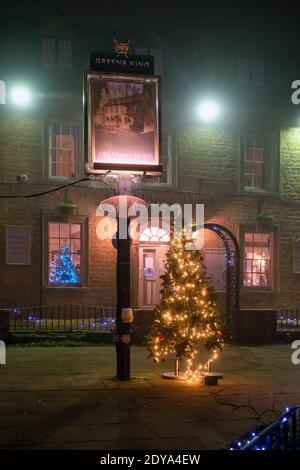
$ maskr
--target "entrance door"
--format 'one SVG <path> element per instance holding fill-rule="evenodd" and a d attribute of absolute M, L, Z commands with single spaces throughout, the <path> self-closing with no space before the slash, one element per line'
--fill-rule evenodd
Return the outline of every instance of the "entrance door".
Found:
<path fill-rule="evenodd" d="M 139 250 L 139 308 L 152 308 L 157 305 L 160 301 L 161 296 L 160 292 L 161 288 L 161 282 L 160 276 L 164 273 L 165 267 L 166 253 L 168 250 L 168 245 L 161 245 L 157 246 L 153 245 L 140 245 Z"/>

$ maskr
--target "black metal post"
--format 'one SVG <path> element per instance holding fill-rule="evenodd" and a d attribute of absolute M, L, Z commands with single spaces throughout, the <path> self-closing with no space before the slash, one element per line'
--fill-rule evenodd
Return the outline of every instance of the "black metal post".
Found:
<path fill-rule="evenodd" d="M 128 227 L 130 222 L 129 218 L 121 220 L 118 216 L 117 245 L 117 297 L 116 320 L 116 336 L 115 340 L 116 346 L 116 355 L 117 365 L 116 378 L 119 380 L 130 380 L 130 323 L 123 323 L 121 314 L 123 308 L 130 308 L 130 238 L 128 234 Z M 119 237 L 120 223 L 126 223 L 127 231 L 127 237 L 123 239 Z"/>

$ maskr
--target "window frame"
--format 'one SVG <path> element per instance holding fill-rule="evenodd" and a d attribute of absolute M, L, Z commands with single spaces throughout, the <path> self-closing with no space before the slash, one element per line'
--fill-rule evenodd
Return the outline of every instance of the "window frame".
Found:
<path fill-rule="evenodd" d="M 237 79 L 236 79 L 238 86 L 255 90 L 259 91 L 264 89 L 265 85 L 265 59 L 260 56 L 238 56 L 237 59 Z"/>
<path fill-rule="evenodd" d="M 241 291 L 246 292 L 268 292 L 272 293 L 277 291 L 279 286 L 278 279 L 278 268 L 279 264 L 278 255 L 278 247 L 279 231 L 277 226 L 272 226 L 270 230 L 264 231 L 257 231 L 255 225 L 240 226 L 240 254 L 241 252 L 240 261 L 240 281 Z M 271 246 L 270 269 L 270 286 L 244 286 L 244 273 L 245 251 L 245 233 L 262 233 L 271 234 Z"/>
<path fill-rule="evenodd" d="M 88 286 L 88 217 L 83 216 L 51 215 L 43 216 L 43 288 L 51 290 L 59 289 L 60 290 L 65 289 L 69 291 L 80 290 L 86 290 Z M 80 224 L 81 226 L 81 236 L 80 238 L 81 242 L 80 247 L 81 245 L 81 283 L 77 285 L 52 285 L 49 281 L 49 222 L 57 223 Z"/>
<path fill-rule="evenodd" d="M 239 138 L 239 184 L 240 192 L 250 194 L 252 193 L 257 194 L 259 193 L 271 196 L 280 194 L 280 130 L 275 130 L 271 131 L 267 130 L 259 130 L 251 128 L 241 130 Z M 271 170 L 271 173 L 268 173 L 270 180 L 269 185 L 265 179 L 263 187 L 245 186 L 245 166 L 246 144 L 247 136 L 252 136 L 263 139 L 265 141 L 269 141 L 269 151 L 266 145 L 264 154 L 269 152 L 269 156 L 264 161 L 265 171 L 267 172 Z"/>
<path fill-rule="evenodd" d="M 43 69 L 50 71 L 67 72 L 72 71 L 73 67 L 73 39 L 69 37 L 62 37 L 46 36 L 42 36 L 42 63 Z M 46 56 L 45 51 L 46 53 L 46 41 L 52 42 L 53 56 L 53 64 L 47 65 L 45 60 Z M 63 66 L 64 62 L 63 58 L 66 56 L 63 54 L 64 48 L 62 47 L 64 42 L 69 42 L 69 53 L 70 63 L 68 67 Z"/>
<path fill-rule="evenodd" d="M 166 135 L 168 143 L 167 156 L 168 165 L 167 166 L 167 181 L 160 181 L 161 176 L 149 176 L 149 179 L 145 180 L 142 180 L 142 186 L 145 188 L 164 188 L 171 187 L 175 185 L 176 177 L 175 157 L 174 144 L 175 140 L 174 137 L 174 133 L 168 128 L 163 128 L 161 134 L 161 138 L 163 138 L 163 132 L 166 131 Z M 161 147 L 163 150 L 163 145 Z"/>
<path fill-rule="evenodd" d="M 47 123 L 47 136 L 48 140 L 47 145 L 47 173 L 48 179 L 53 180 L 60 180 L 64 181 L 73 180 L 81 176 L 82 172 L 82 160 L 83 140 L 82 136 L 83 128 L 81 119 L 65 118 L 50 118 Z M 61 127 L 64 124 L 68 124 L 69 126 L 73 126 L 78 125 L 78 149 L 75 153 L 75 159 L 76 157 L 75 166 L 76 171 L 74 176 L 60 176 L 52 175 L 51 167 L 52 163 L 51 154 L 52 135 L 51 130 L 52 126 L 58 123 Z"/>

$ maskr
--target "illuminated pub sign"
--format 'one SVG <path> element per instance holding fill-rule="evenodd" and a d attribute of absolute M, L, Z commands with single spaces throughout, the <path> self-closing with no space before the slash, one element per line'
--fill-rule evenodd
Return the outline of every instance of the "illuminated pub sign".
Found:
<path fill-rule="evenodd" d="M 85 72 L 85 111 L 86 133 L 86 172 L 90 173 L 121 170 L 137 172 L 144 172 L 156 174 L 161 174 L 160 155 L 159 87 L 159 77 L 152 75 L 138 75 L 135 69 L 135 74 L 127 74 L 131 69 L 128 64 L 129 58 L 125 57 L 120 58 L 112 56 L 110 60 L 124 62 L 124 69 L 118 64 L 125 73 L 117 73 Z M 132 67 L 137 67 L 139 62 L 142 69 L 147 60 L 134 61 L 135 56 L 131 56 Z M 105 59 L 101 56 L 97 56 L 99 60 Z M 116 64 L 108 65 L 113 69 Z M 93 61 L 91 67 L 96 68 Z M 102 65 L 106 67 L 106 62 Z"/>

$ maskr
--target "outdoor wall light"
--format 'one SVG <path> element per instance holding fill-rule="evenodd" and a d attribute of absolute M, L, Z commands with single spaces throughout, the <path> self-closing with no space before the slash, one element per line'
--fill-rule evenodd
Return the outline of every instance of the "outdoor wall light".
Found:
<path fill-rule="evenodd" d="M 201 119 L 202 120 L 206 122 L 211 122 L 215 120 L 219 117 L 220 112 L 220 108 L 217 102 L 216 102 L 212 100 L 206 100 L 201 103 L 200 104 L 198 108 L 198 114 Z"/>
<path fill-rule="evenodd" d="M 10 95 L 11 101 L 16 105 L 22 107 L 29 105 L 32 99 L 32 95 L 31 91 L 27 88 L 23 86 L 17 86 L 11 89 Z"/>

